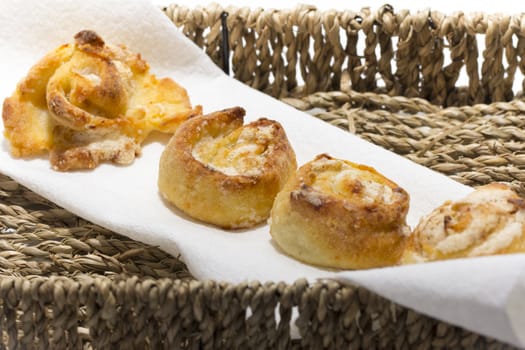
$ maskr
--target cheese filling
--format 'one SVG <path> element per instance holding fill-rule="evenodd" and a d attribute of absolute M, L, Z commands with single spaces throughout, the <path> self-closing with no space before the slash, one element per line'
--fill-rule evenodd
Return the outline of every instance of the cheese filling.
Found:
<path fill-rule="evenodd" d="M 392 204 L 396 200 L 396 196 L 391 187 L 386 184 L 382 183 L 382 178 L 376 174 L 365 169 L 361 169 L 348 163 L 333 159 L 320 159 L 313 163 L 312 169 L 315 174 L 315 179 L 313 179 L 312 187 L 321 192 L 330 194 L 341 199 L 352 198 L 358 198 L 364 204 L 371 204 L 377 202 L 388 204 Z"/>
<path fill-rule="evenodd" d="M 261 174 L 268 154 L 272 151 L 273 147 L 271 142 L 275 128 L 273 125 L 261 126 L 256 126 L 248 125 L 238 129 L 226 135 L 219 135 L 218 137 L 206 136 L 199 140 L 195 145 L 192 151 L 192 156 L 198 161 L 210 168 L 223 173 L 229 176 L 236 176 L 240 175 L 249 176 L 256 176 Z"/>
<path fill-rule="evenodd" d="M 431 213 L 426 219 L 425 225 L 419 229 L 420 239 L 424 251 L 431 255 L 438 254 L 450 255 L 464 252 L 468 256 L 475 256 L 495 254 L 510 246 L 514 240 L 521 236 L 525 219 L 525 211 L 521 209 L 517 210 L 510 200 L 512 192 L 508 191 L 479 190 L 473 192 L 463 200 L 456 202 L 448 202 L 438 211 Z"/>

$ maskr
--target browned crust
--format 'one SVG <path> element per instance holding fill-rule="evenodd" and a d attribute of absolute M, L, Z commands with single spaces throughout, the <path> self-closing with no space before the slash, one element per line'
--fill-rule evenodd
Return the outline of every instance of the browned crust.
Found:
<path fill-rule="evenodd" d="M 79 32 L 74 36 L 77 45 L 88 45 L 101 48 L 104 47 L 105 43 L 101 37 L 98 34 L 91 30 L 83 30 Z"/>
<path fill-rule="evenodd" d="M 59 124 L 78 131 L 99 128 L 108 128 L 126 124 L 125 120 L 120 118 L 112 119 L 93 115 L 78 107 L 70 103 L 64 95 L 63 91 L 58 92 L 53 92 L 48 94 L 48 108 L 53 114 L 56 120 Z"/>
<path fill-rule="evenodd" d="M 50 160 L 55 170 L 63 171 L 67 171 L 79 169 L 91 169 L 95 168 L 99 164 L 99 160 L 94 153 L 86 149 L 78 148 L 80 149 L 70 148 L 71 149 L 62 150 L 54 149 L 50 154 Z"/>
<path fill-rule="evenodd" d="M 501 183 L 493 183 L 476 188 L 470 195 L 456 201 L 447 201 L 422 218 L 414 230 L 409 244 L 403 257 L 402 262 L 406 264 L 418 262 L 462 258 L 474 256 L 525 252 L 525 200 L 517 195 L 509 186 Z M 509 223 L 522 225 L 521 231 L 516 229 L 517 236 L 509 240 L 500 236 L 499 244 L 491 238 L 504 232 Z M 437 246 L 452 237 L 461 239 L 462 244 L 449 244 L 443 251 Z M 483 201 L 473 200 L 471 196 L 484 192 Z M 476 250 L 482 246 L 486 247 L 481 250 Z"/>
<path fill-rule="evenodd" d="M 27 157 L 50 152 L 50 163 L 56 170 L 91 169 L 104 160 L 122 164 L 129 164 L 133 153 L 128 147 L 134 148 L 140 145 L 151 131 L 157 131 L 173 133 L 184 120 L 201 112 L 201 106 L 192 108 L 186 90 L 169 78 L 159 79 L 148 73 L 149 65 L 137 54 L 132 53 L 124 46 L 108 46 L 95 31 L 85 30 L 75 34 L 75 43 L 62 45 L 45 56 L 32 67 L 25 78 L 20 82 L 12 96 L 4 100 L 2 115 L 5 127 L 5 136 L 9 140 L 12 156 Z M 108 135 L 119 142 L 104 143 L 99 135 Z M 70 134 L 74 131 L 78 137 L 73 140 L 60 134 Z"/>
<path fill-rule="evenodd" d="M 396 265 L 406 244 L 407 234 L 406 216 L 409 208 L 409 194 L 393 182 L 380 174 L 374 168 L 343 161 L 362 171 L 373 173 L 383 185 L 389 186 L 396 194 L 396 200 L 391 203 L 387 203 L 377 200 L 372 203 L 364 203 L 358 198 L 359 186 L 354 193 L 352 189 L 346 198 L 342 199 L 312 187 L 312 182 L 315 177 L 311 161 L 299 168 L 295 176 L 288 182 L 283 190 L 277 197 L 272 210 L 271 233 L 275 241 L 285 252 L 306 263 L 328 267 L 348 269 L 357 269 Z M 325 154 L 316 157 L 314 161 L 321 159 L 335 159 Z"/>
<path fill-rule="evenodd" d="M 371 204 L 362 204 L 359 198 L 360 193 L 356 187 L 352 192 L 357 196 L 348 197 L 343 200 L 339 200 L 331 196 L 318 191 L 312 188 L 312 162 L 308 163 L 301 167 L 298 173 L 297 189 L 290 192 L 290 198 L 293 208 L 300 211 L 310 211 L 304 215 L 315 214 L 321 216 L 325 216 L 327 219 L 331 217 L 339 217 L 343 223 L 347 217 L 348 223 L 357 230 L 363 229 L 380 232 L 396 230 L 400 224 L 400 218 L 405 217 L 408 212 L 409 206 L 409 196 L 407 192 L 392 181 L 377 172 L 374 168 L 364 165 L 344 161 L 344 162 L 361 171 L 370 173 L 376 175 L 381 184 L 391 188 L 393 192 L 397 193 L 397 200 L 390 204 L 377 201 Z M 320 154 L 313 161 L 323 159 L 335 160 L 336 159 L 326 154 Z M 307 200 L 312 194 L 317 196 L 320 200 L 315 203 Z"/>
<path fill-rule="evenodd" d="M 272 139 L 273 151 L 261 168 L 260 175 L 228 175 L 205 164 L 194 158 L 193 149 L 196 143 L 206 135 L 219 136 L 228 134 L 243 126 L 245 111 L 240 106 L 193 118 L 187 121 L 179 128 L 166 148 L 160 160 L 159 177 L 159 190 L 169 201 L 192 217 L 225 228 L 249 227 L 265 220 L 268 216 L 274 198 L 296 167 L 295 155 L 280 124 L 271 120 L 263 118 L 248 124 L 252 126 L 274 125 Z"/>
<path fill-rule="evenodd" d="M 257 181 L 256 177 L 239 175 L 237 176 L 226 176 L 220 172 L 198 161 L 193 157 L 192 152 L 195 145 L 206 133 L 214 134 L 225 133 L 232 131 L 242 126 L 244 121 L 245 111 L 242 107 L 234 107 L 209 114 L 192 118 L 182 125 L 167 147 L 174 150 L 173 155 L 181 164 L 185 164 L 185 171 L 189 177 L 204 177 L 224 188 L 239 189 L 247 186 L 254 185 Z"/>

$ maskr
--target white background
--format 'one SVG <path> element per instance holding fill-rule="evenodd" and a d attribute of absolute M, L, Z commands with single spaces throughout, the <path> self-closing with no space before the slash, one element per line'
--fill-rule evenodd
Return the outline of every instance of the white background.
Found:
<path fill-rule="evenodd" d="M 409 10 L 413 13 L 420 11 L 438 11 L 446 15 L 458 12 L 462 12 L 468 15 L 478 12 L 482 12 L 486 14 L 493 14 L 516 15 L 525 12 L 525 5 L 515 0 L 476 1 L 472 0 L 468 1 L 446 0 L 426 0 L 422 1 L 414 0 L 353 0 L 349 1 L 333 0 L 305 0 L 301 1 L 291 0 L 227 0 L 215 2 L 224 7 L 230 6 L 272 9 L 293 8 L 301 4 L 311 5 L 315 6 L 318 10 L 328 10 L 333 9 L 341 11 L 346 9 L 356 11 L 368 6 L 371 10 L 377 9 L 386 4 L 393 6 L 395 12 L 402 10 Z M 159 6 L 167 6 L 171 4 L 176 4 L 194 8 L 198 6 L 205 6 L 215 3 L 210 0 L 150 0 L 155 4 Z M 513 89 L 514 93 L 519 93 L 522 89 L 522 81 L 524 77 L 518 69 L 515 73 Z M 463 68 L 458 79 L 457 86 L 469 86 L 465 68 Z M 482 35 L 478 35 L 478 49 L 481 54 L 485 48 L 485 41 Z M 445 54 L 445 65 L 450 64 L 450 58 L 448 54 Z M 505 67 L 508 63 L 504 56 L 503 61 Z M 302 77 L 298 76 L 298 81 L 302 83 Z M 480 54 L 480 66 L 481 68 L 482 57 Z"/>
<path fill-rule="evenodd" d="M 387 3 L 393 6 L 395 11 L 406 9 L 417 11 L 430 9 L 439 11 L 445 14 L 460 11 L 467 13 L 474 12 L 499 13 L 517 14 L 525 11 L 525 5 L 520 5 L 520 1 L 512 0 L 482 1 L 454 1 L 448 0 L 440 1 L 394 0 L 356 0 L 352 1 L 330 0 L 309 0 L 299 1 L 267 0 L 263 1 L 249 0 L 228 0 L 219 2 L 223 7 L 228 5 L 271 8 L 291 8 L 298 4 L 308 4 L 315 5 L 319 10 L 334 9 L 341 10 L 346 8 L 353 10 L 357 10 L 363 7 L 377 8 Z M 151 0 L 156 4 L 165 6 L 174 3 L 191 7 L 210 4 L 211 0 L 181 0 L 177 1 L 165 0 Z"/>

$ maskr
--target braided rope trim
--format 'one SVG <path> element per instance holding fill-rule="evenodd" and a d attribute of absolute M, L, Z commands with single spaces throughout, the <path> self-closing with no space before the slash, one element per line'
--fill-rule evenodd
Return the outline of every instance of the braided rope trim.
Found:
<path fill-rule="evenodd" d="M 521 195 L 525 197 L 525 102 L 518 100 L 468 106 L 441 108 L 419 98 L 393 97 L 373 93 L 343 92 L 320 92 L 300 99 L 288 98 L 283 100 L 298 109 L 309 111 L 318 118 L 356 134 L 371 142 L 402 155 L 420 164 L 447 175 L 455 180 L 468 185 L 476 186 L 494 182 L 502 182 L 508 184 Z"/>
<path fill-rule="evenodd" d="M 505 345 L 418 314 L 398 306 L 365 290 L 336 283 L 322 283 L 307 285 L 303 280 L 289 286 L 281 283 L 231 285 L 207 281 L 192 281 L 183 264 L 154 247 L 132 241 L 89 223 L 58 207 L 0 174 L 0 230 L 1 234 L 0 271 L 4 276 L 0 282 L 0 332 L 5 345 L 11 348 L 17 346 L 65 348 L 84 346 L 111 347 L 120 344 L 135 348 L 190 348 L 194 347 L 219 348 L 336 348 L 387 347 L 394 343 L 399 347 L 417 347 L 510 348 Z M 318 93 L 300 100 L 290 99 L 286 101 L 304 109 L 325 108 L 320 117 L 339 126 L 352 127 L 357 133 L 378 143 L 389 141 L 391 148 L 407 155 L 419 154 L 419 160 L 430 163 L 433 159 L 427 140 L 434 139 L 434 149 L 458 152 L 458 142 L 445 142 L 452 129 L 467 131 L 465 138 L 485 140 L 490 132 L 497 132 L 524 123 L 518 115 L 524 106 L 518 103 L 497 111 L 483 107 L 491 115 L 479 116 L 470 108 L 441 110 L 425 101 L 384 96 L 366 96 L 333 92 L 325 94 Z M 507 149 L 500 147 L 484 149 L 499 155 L 486 158 L 496 170 L 505 169 Z M 436 163 L 462 180 L 472 180 L 452 161 Z M 289 320 L 295 308 L 299 313 L 297 325 L 302 336 L 300 340 L 291 340 Z M 494 173 L 470 158 L 470 171 L 492 179 Z M 484 117 L 496 125 L 483 133 L 475 133 Z M 447 137 L 439 137 L 445 125 L 450 127 Z M 466 150 L 477 154 L 479 145 Z M 519 143 L 507 140 L 512 145 L 521 149 Z M 522 166 L 513 159 L 507 159 L 515 166 Z M 372 109 L 382 107 L 371 112 L 359 106 Z M 21 277 L 7 277 L 15 273 Z M 516 133 L 507 131 L 511 138 Z"/>
<path fill-rule="evenodd" d="M 334 90 L 383 93 L 392 96 L 421 97 L 437 105 L 455 106 L 511 100 L 516 93 L 512 87 L 521 76 L 521 90 L 525 84 L 525 14 L 509 15 L 458 12 L 448 15 L 433 11 L 410 12 L 405 10 L 397 12 L 388 4 L 374 11 L 367 8 L 356 11 L 318 11 L 315 7 L 302 5 L 292 9 L 277 10 L 273 9 L 225 7 L 215 4 L 205 7 L 188 8 L 174 4 L 163 9 L 169 18 L 219 65 L 221 61 L 221 37 L 220 16 L 223 11 L 228 12 L 229 45 L 231 50 L 234 78 L 275 97 L 304 96 L 317 92 Z M 457 86 L 464 76 L 465 86 Z"/>
<path fill-rule="evenodd" d="M 206 281 L 159 280 L 132 278 L 114 280 L 104 277 L 79 277 L 74 281 L 68 277 L 34 277 L 28 278 L 4 277 L 0 282 L 0 331 L 3 335 L 0 344 L 9 348 L 84 348 L 88 346 L 95 348 L 186 349 L 240 349 L 251 348 L 278 349 L 303 348 L 319 349 L 362 348 L 408 348 L 455 348 L 476 349 L 480 348 L 505 349 L 509 346 L 433 320 L 398 306 L 363 289 L 330 282 L 309 285 L 302 279 L 291 285 L 280 283 L 251 283 L 232 285 Z M 290 323 L 295 308 L 299 313 L 296 324 L 302 337 L 298 341 L 290 338 Z"/>
<path fill-rule="evenodd" d="M 5 176 L 0 175 L 0 263 L 0 347 L 71 348 L 89 347 L 158 348 L 369 348 L 377 347 L 418 348 L 511 348 L 506 345 L 432 319 L 398 306 L 363 289 L 333 282 L 308 285 L 304 280 L 288 285 L 280 283 L 230 285 L 211 281 L 193 281 L 182 263 L 156 248 L 132 241 L 81 219 L 34 194 Z M 523 102 L 516 100 L 507 103 L 475 104 L 509 98 L 508 87 L 495 86 L 483 75 L 497 70 L 493 61 L 477 80 L 475 72 L 469 73 L 469 87 L 456 88 L 454 77 L 458 64 L 471 70 L 475 65 L 466 61 L 476 56 L 475 33 L 496 37 L 491 28 L 513 28 L 510 35 L 518 36 L 516 48 L 504 48 L 509 63 L 522 69 L 521 35 L 516 17 L 510 17 L 507 27 L 504 20 L 484 15 L 466 16 L 461 14 L 445 17 L 433 12 L 420 29 L 423 15 L 399 22 L 411 15 L 405 12 L 396 14 L 388 7 L 373 13 L 366 9 L 351 17 L 347 12 L 337 12 L 334 21 L 339 32 L 344 18 L 352 18 L 354 29 L 345 28 L 348 57 L 330 58 L 330 72 L 324 79 L 323 57 L 338 49 L 324 47 L 342 38 L 325 29 L 327 17 L 309 6 L 293 10 L 294 22 L 284 16 L 287 12 L 227 8 L 233 21 L 246 20 L 252 26 L 231 25 L 248 38 L 238 39 L 243 44 L 232 47 L 236 77 L 274 96 L 287 97 L 286 102 L 427 166 L 469 184 L 484 183 L 500 179 L 510 182 L 522 195 L 523 161 Z M 184 12 L 184 8 L 172 6 L 165 11 L 184 19 L 182 24 L 189 35 L 217 59 L 220 46 L 213 37 L 215 30 L 214 6 Z M 472 52 L 463 54 L 454 67 L 444 71 L 447 89 L 443 90 L 432 69 L 443 56 L 428 57 L 428 33 L 449 33 L 453 29 L 465 35 L 454 39 L 449 35 L 441 40 L 459 41 Z M 273 33 L 290 33 L 287 23 L 295 23 L 291 34 L 309 43 L 284 45 L 283 37 L 250 52 L 250 44 Z M 290 322 L 294 309 L 298 311 L 297 325 L 302 336 L 300 340 L 291 340 Z M 389 34 L 403 38 L 393 56 L 389 48 Z M 366 49 L 358 56 L 356 43 L 360 32 L 365 33 Z M 278 68 L 284 65 L 275 56 L 286 57 L 285 74 Z M 259 67 L 258 56 L 273 58 Z M 316 53 L 300 56 L 312 44 Z M 486 54 L 486 59 L 500 55 L 497 50 Z M 381 75 L 385 86 L 377 86 L 377 74 Z M 296 79 L 297 65 L 305 84 Z M 416 76 L 413 69 L 413 60 L 419 61 Z M 484 90 L 482 95 L 471 95 L 474 90 Z M 392 62 L 394 58 L 398 61 L 396 72 Z M 476 26 L 462 32 L 469 23 Z M 243 70 L 251 64 L 258 69 Z M 440 108 L 436 104 L 459 107 Z M 450 17 L 459 18 L 457 25 Z M 214 23 L 211 29 L 205 23 Z"/>
<path fill-rule="evenodd" d="M 386 347 L 394 343 L 400 347 L 421 347 L 508 348 L 505 345 L 401 308 L 365 290 L 336 283 L 308 285 L 303 281 L 290 285 L 276 283 L 231 285 L 207 281 L 192 281 L 184 265 L 156 248 L 132 241 L 81 219 L 29 191 L 7 177 L 0 175 L 0 230 L 1 234 L 0 271 L 4 276 L 0 282 L 0 299 L 5 306 L 0 313 L 0 331 L 7 346 L 77 347 L 79 343 L 101 347 L 121 345 L 144 348 L 191 348 L 195 346 L 234 348 L 297 348 Z M 518 116 L 525 107 L 522 103 L 486 106 L 480 109 L 490 114 L 484 115 L 474 107 L 441 109 L 423 100 L 369 94 L 333 92 L 316 94 L 300 99 L 286 99 L 287 103 L 306 110 L 322 110 L 317 116 L 338 126 L 352 129 L 361 136 L 422 163 L 435 161 L 433 150 L 442 150 L 443 154 L 460 152 L 462 146 L 472 155 L 462 161 L 470 162 L 469 173 L 461 172 L 460 165 L 452 159 L 437 162 L 439 169 L 465 182 L 472 181 L 470 174 L 480 175 L 488 182 L 510 162 L 512 167 L 524 164 L 508 157 L 510 146 L 516 152 L 522 149 L 520 143 L 512 140 L 525 121 Z M 501 137 L 501 129 L 511 135 L 501 141 L 506 147 L 463 146 L 457 142 L 457 137 L 484 142 L 492 132 Z M 294 309 L 299 311 L 298 327 L 302 336 L 301 340 L 292 341 L 288 322 Z M 494 153 L 484 159 L 479 152 Z M 6 277 L 15 273 L 21 277 Z M 467 133 L 454 135 L 457 130 Z M 447 135 L 441 136 L 447 126 Z"/>

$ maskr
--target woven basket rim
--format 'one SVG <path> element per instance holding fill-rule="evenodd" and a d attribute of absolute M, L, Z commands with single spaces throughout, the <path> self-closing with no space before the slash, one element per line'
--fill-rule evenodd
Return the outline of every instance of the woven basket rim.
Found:
<path fill-rule="evenodd" d="M 368 347 L 396 344 L 403 346 L 507 346 L 471 332 L 443 323 L 394 304 L 363 288 L 332 280 L 308 282 L 299 278 L 294 283 L 254 281 L 236 284 L 213 280 L 194 280 L 173 257 L 167 256 L 156 247 L 146 247 L 83 220 L 50 203 L 0 174 L 0 230 L 3 239 L 0 255 L 0 332 L 7 336 L 2 342 L 31 344 L 46 338 L 47 345 L 66 343 L 75 347 L 85 342 L 107 348 L 120 342 L 135 347 L 156 346 L 154 335 L 162 334 L 169 345 L 185 343 L 203 347 L 265 344 L 271 347 L 287 348 L 292 345 L 289 323 L 274 320 L 276 305 L 282 305 L 280 316 L 289 321 L 293 310 L 299 310 L 303 347 L 320 348 L 323 340 L 330 346 Z M 434 35 L 462 55 L 466 67 L 469 53 L 459 50 L 461 41 L 469 38 L 468 34 L 487 34 L 494 24 L 506 28 L 494 46 L 502 45 L 509 35 L 525 41 L 525 14 L 503 16 L 487 14 L 443 14 L 437 11 L 411 13 L 386 6 L 375 9 L 320 11 L 310 6 L 271 10 L 224 7 L 217 4 L 193 9 L 173 4 L 163 8 L 170 19 L 220 65 L 220 13 L 228 11 L 232 58 L 236 78 L 301 110 L 305 110 L 328 122 L 360 135 L 370 141 L 469 185 L 476 185 L 495 180 L 509 183 L 521 194 L 525 193 L 523 169 L 525 149 L 520 144 L 525 103 L 520 96 L 499 90 L 484 75 L 496 71 L 496 80 L 502 77 L 498 69 L 477 67 L 480 74 L 469 83 L 479 85 L 486 95 L 472 94 L 474 86 L 458 89 L 429 86 L 410 91 L 410 76 L 389 69 L 385 58 L 396 59 L 388 47 L 387 34 L 392 23 L 399 24 L 392 33 L 406 39 L 402 24 L 409 19 L 422 27 L 419 36 Z M 277 60 L 270 63 L 256 53 L 279 49 L 249 32 L 282 26 L 280 15 L 292 16 L 299 26 L 312 20 L 325 30 L 305 32 L 309 41 L 322 40 L 326 47 L 331 42 L 325 37 L 330 25 L 362 31 L 373 48 L 362 60 L 385 65 L 380 73 L 388 86 L 388 78 L 393 85 L 390 90 L 373 85 L 370 72 L 355 63 L 362 72 L 358 75 L 348 68 L 349 60 L 338 62 L 338 48 L 326 54 L 341 67 L 338 74 L 330 74 L 328 80 L 318 79 L 323 74 L 323 66 L 315 64 L 313 57 L 297 49 L 295 60 L 307 66 L 306 73 L 317 72 L 311 83 L 306 77 L 304 88 L 293 82 L 293 70 Z M 418 77 L 453 82 L 457 70 L 438 63 L 439 72 L 420 70 Z M 508 53 L 518 59 L 510 62 L 502 74 L 514 77 L 512 69 L 525 70 L 525 48 L 516 47 Z M 220 324 L 214 320 L 220 312 L 227 313 L 226 300 L 234 302 L 230 325 Z M 176 322 L 177 317 L 162 309 L 166 304 L 187 318 L 186 326 Z M 251 50 L 239 51 L 239 42 L 253 43 L 256 54 L 242 56 Z M 156 326 L 147 328 L 136 315 L 141 312 Z M 421 55 L 417 58 L 423 67 L 437 64 Z M 253 62 L 264 68 L 259 76 L 250 71 Z M 247 309 L 255 316 L 249 322 L 235 323 L 246 319 Z M 24 272 L 15 273 L 11 267 L 24 264 Z M 231 332 L 244 335 L 237 344 Z M 174 328 L 164 330 L 162 320 Z M 285 52 L 291 54 L 294 46 L 286 46 Z M 40 238 L 30 234 L 36 227 Z M 395 90 L 414 93 L 396 95 Z M 119 311 L 128 317 L 123 323 Z M 43 328 L 53 329 L 49 336 Z M 53 313 L 64 317 L 49 318 Z M 185 336 L 176 338 L 177 330 Z M 478 148 L 469 147 L 468 141 Z"/>

